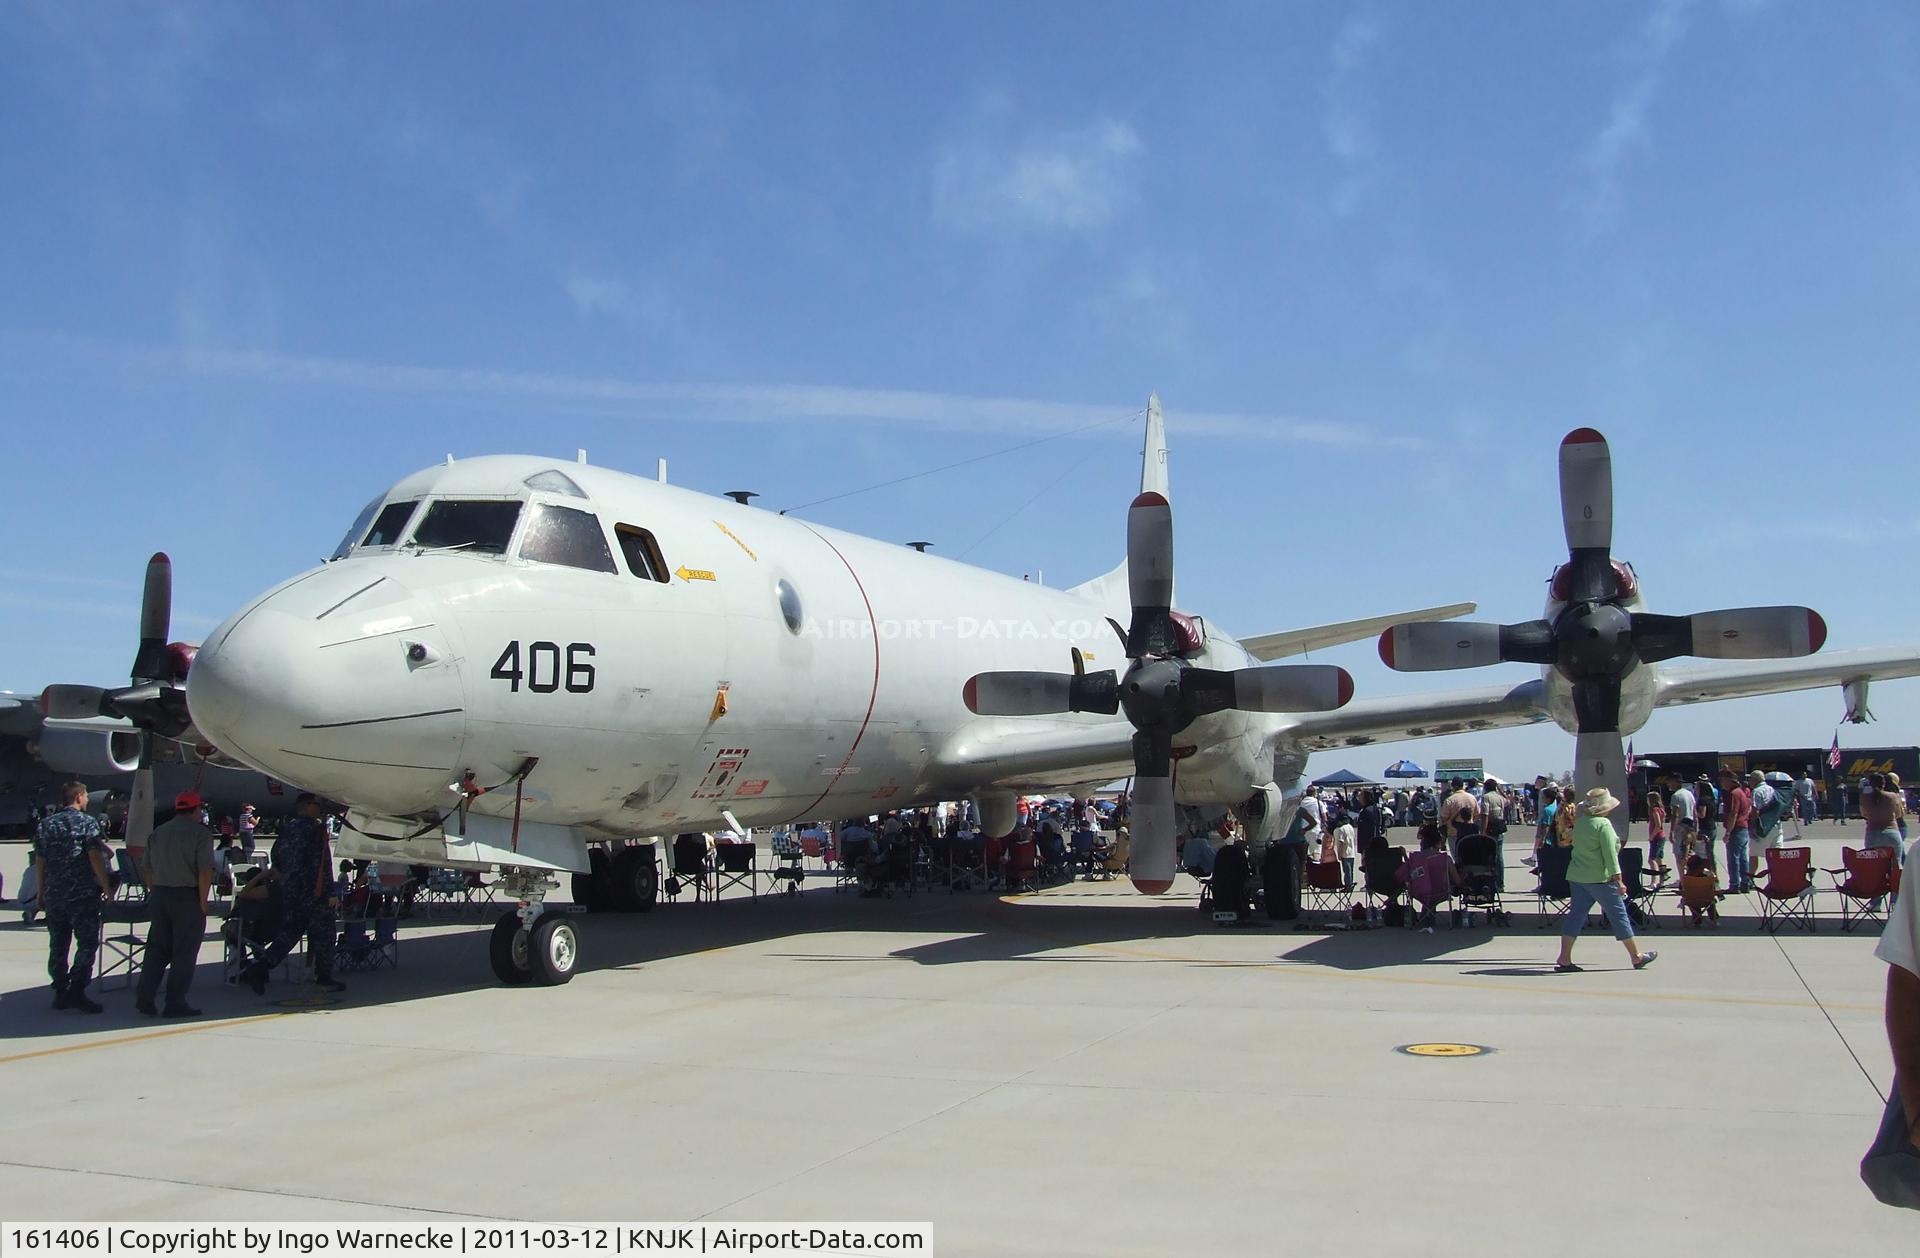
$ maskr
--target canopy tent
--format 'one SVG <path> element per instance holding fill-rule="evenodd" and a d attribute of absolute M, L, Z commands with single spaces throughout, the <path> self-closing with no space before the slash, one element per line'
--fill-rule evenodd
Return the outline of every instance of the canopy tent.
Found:
<path fill-rule="evenodd" d="M 1317 786 L 1349 786 L 1378 785 L 1377 781 L 1347 770 L 1343 769 L 1313 780 L 1311 784 Z"/>
<path fill-rule="evenodd" d="M 1383 776 L 1388 779 L 1409 778 L 1423 778 L 1427 776 L 1427 771 L 1416 763 L 1409 760 L 1402 759 L 1387 767 Z"/>

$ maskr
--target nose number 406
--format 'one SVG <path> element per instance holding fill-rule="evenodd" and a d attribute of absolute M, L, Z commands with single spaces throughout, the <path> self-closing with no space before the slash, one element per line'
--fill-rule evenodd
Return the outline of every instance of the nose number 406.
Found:
<path fill-rule="evenodd" d="M 511 692 L 519 692 L 523 683 L 528 690 L 537 693 L 553 693 L 563 688 L 570 693 L 589 693 L 595 685 L 594 645 L 586 643 L 569 643 L 563 648 L 552 641 L 537 641 L 526 644 L 523 654 L 522 644 L 516 640 L 508 643 L 493 666 L 490 677 L 507 681 Z"/>

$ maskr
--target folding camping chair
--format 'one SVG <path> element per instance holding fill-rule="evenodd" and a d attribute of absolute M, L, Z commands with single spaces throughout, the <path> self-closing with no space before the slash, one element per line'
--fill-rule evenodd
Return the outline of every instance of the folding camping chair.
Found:
<path fill-rule="evenodd" d="M 972 890 L 976 884 L 984 887 L 988 880 L 988 869 L 984 842 L 977 833 L 962 831 L 949 841 L 947 875 L 949 891 Z"/>
<path fill-rule="evenodd" d="M 1302 886 L 1303 908 L 1311 912 L 1328 912 L 1344 917 L 1350 909 L 1350 895 L 1345 885 L 1344 868 L 1338 860 L 1308 863 L 1305 868 L 1305 878 Z"/>
<path fill-rule="evenodd" d="M 1814 918 L 1814 887 L 1811 849 L 1806 847 L 1777 847 L 1767 850 L 1766 883 L 1756 889 L 1762 909 L 1760 928 L 1772 932 L 1785 923 L 1810 932 L 1816 929 Z"/>
<path fill-rule="evenodd" d="M 758 853 L 757 845 L 750 842 L 717 843 L 714 850 L 713 883 L 712 897 L 717 899 L 727 887 L 744 885 L 749 891 L 751 897 L 757 899 Z"/>
<path fill-rule="evenodd" d="M 1842 917 L 1841 930 L 1848 933 L 1861 922 L 1876 921 L 1885 924 L 1884 899 L 1896 886 L 1894 875 L 1898 872 L 1898 850 L 1892 847 L 1860 849 L 1842 848 L 1843 869 L 1827 869 L 1841 898 Z"/>
<path fill-rule="evenodd" d="M 1570 906 L 1572 893 L 1568 875 L 1573 849 L 1561 847 L 1556 844 L 1546 844 L 1539 849 L 1535 871 L 1539 881 L 1534 892 L 1540 917 L 1536 924 L 1536 929 L 1545 929 L 1552 921 L 1550 914 L 1563 914 Z"/>
<path fill-rule="evenodd" d="M 706 837 L 698 833 L 684 833 L 675 837 L 671 849 L 671 875 L 664 887 L 670 900 L 676 900 L 679 893 L 690 882 L 694 890 L 695 903 L 709 897 L 711 889 L 709 880 L 710 868 Z"/>
<path fill-rule="evenodd" d="M 1363 861 L 1364 898 L 1369 911 L 1380 911 L 1384 920 L 1388 911 L 1402 906 L 1403 922 L 1390 924 L 1405 924 L 1412 921 L 1414 914 L 1404 911 L 1400 898 L 1405 890 L 1400 881 L 1400 873 L 1407 857 L 1406 849 L 1401 846 L 1374 850 L 1380 854 Z"/>

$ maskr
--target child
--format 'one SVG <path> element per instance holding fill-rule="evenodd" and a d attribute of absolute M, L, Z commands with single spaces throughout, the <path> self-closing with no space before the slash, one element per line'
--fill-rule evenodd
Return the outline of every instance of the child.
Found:
<path fill-rule="evenodd" d="M 1445 840 L 1439 826 L 1431 821 L 1419 827 L 1420 852 L 1407 860 L 1399 873 L 1409 895 L 1421 908 L 1421 924 L 1427 934 L 1434 931 L 1436 905 L 1455 896 L 1461 888 L 1462 880 L 1454 861 L 1445 849 Z"/>
<path fill-rule="evenodd" d="M 1670 872 L 1665 857 L 1667 830 L 1667 813 L 1660 792 L 1650 790 L 1647 795 L 1649 846 L 1653 872 L 1663 882 Z M 1678 851 L 1676 838 L 1676 859 L 1684 859 L 1684 854 Z"/>
<path fill-rule="evenodd" d="M 1704 857 L 1696 854 L 1687 858 L 1686 871 L 1680 881 L 1680 891 L 1683 906 L 1691 912 L 1691 924 L 1697 928 L 1701 926 L 1703 913 L 1717 930 L 1719 923 L 1717 907 L 1718 878 Z"/>

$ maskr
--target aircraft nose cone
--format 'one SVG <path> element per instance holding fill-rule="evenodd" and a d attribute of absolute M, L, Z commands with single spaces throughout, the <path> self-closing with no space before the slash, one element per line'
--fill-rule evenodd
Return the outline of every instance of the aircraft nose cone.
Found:
<path fill-rule="evenodd" d="M 221 750 L 277 778 L 373 812 L 408 813 L 441 805 L 459 766 L 465 735 L 464 691 L 456 653 L 418 599 L 396 582 L 346 564 L 289 584 L 260 599 L 216 630 L 202 647 L 188 678 L 187 700 L 197 728 Z"/>

